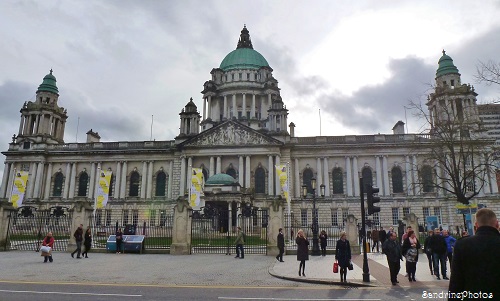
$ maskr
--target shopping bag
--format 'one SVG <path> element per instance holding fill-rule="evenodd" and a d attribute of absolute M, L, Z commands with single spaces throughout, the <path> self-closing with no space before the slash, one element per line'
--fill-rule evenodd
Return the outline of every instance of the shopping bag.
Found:
<path fill-rule="evenodd" d="M 348 270 L 353 270 L 353 264 L 351 261 L 348 267 Z"/>
<path fill-rule="evenodd" d="M 51 249 L 49 246 L 43 246 L 41 247 L 40 248 L 40 252 L 45 253 L 50 253 Z"/>
<path fill-rule="evenodd" d="M 338 273 L 338 267 L 339 269 L 338 262 L 334 262 L 333 267 L 333 273 Z"/>

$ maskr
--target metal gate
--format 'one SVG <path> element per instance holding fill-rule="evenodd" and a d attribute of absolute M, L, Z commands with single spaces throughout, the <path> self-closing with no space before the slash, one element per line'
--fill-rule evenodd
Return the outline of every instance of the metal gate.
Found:
<path fill-rule="evenodd" d="M 44 238 L 48 232 L 52 232 L 55 241 L 53 251 L 66 251 L 67 246 L 70 236 L 72 216 L 67 207 L 58 206 L 49 208 L 48 210 L 37 210 L 37 208 L 29 206 L 24 206 L 13 212 L 9 217 L 9 225 L 7 239 L 6 250 L 15 250 L 38 251 Z"/>
<path fill-rule="evenodd" d="M 250 204 L 243 205 L 239 210 L 230 210 L 208 204 L 199 211 L 193 211 L 191 226 L 191 253 L 202 253 L 223 254 L 230 255 L 235 252 L 235 240 L 237 236 L 236 228 L 240 227 L 245 234 L 245 238 L 244 250 L 245 254 L 267 254 L 267 239 L 268 211 L 252 207 Z"/>

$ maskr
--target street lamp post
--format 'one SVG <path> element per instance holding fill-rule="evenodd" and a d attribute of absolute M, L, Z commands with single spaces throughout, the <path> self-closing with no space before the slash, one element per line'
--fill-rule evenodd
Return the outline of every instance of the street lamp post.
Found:
<path fill-rule="evenodd" d="M 320 254 L 319 242 L 318 235 L 318 230 L 319 228 L 317 215 L 316 208 L 316 179 L 312 177 L 311 182 L 312 193 L 313 207 L 313 223 L 312 227 L 313 237 L 313 241 L 312 256 L 319 256 Z M 302 188 L 302 195 L 304 199 L 306 199 L 308 191 L 308 189 L 307 185 L 303 185 Z M 320 185 L 320 191 L 321 197 L 324 197 L 325 193 L 325 185 L 321 184 L 323 185 Z"/>

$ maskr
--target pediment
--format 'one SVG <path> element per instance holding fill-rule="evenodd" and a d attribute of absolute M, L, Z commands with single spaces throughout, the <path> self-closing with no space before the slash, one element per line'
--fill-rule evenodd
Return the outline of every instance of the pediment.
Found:
<path fill-rule="evenodd" d="M 227 121 L 215 127 L 205 131 L 198 135 L 180 144 L 184 147 L 189 146 L 197 146 L 195 147 L 204 146 L 246 146 L 257 145 L 255 146 L 264 145 L 281 145 L 282 142 L 259 132 L 251 128 L 234 121 Z"/>

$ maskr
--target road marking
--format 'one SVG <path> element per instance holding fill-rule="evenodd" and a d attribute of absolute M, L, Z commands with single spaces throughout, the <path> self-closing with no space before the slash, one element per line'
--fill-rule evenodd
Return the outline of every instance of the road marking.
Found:
<path fill-rule="evenodd" d="M 138 295 L 120 294 L 100 293 L 88 293 L 68 292 L 57 292 L 37 291 L 26 291 L 6 290 L 0 290 L 0 292 L 15 293 L 20 293 L 41 294 L 47 294 L 68 295 L 79 295 L 100 296 L 109 296 L 130 297 L 142 297 L 142 295 Z"/>
<path fill-rule="evenodd" d="M 328 298 L 319 298 L 309 299 L 299 298 L 301 299 L 293 298 L 265 298 L 245 297 L 218 297 L 218 299 L 223 300 L 262 300 L 283 301 L 379 301 L 383 299 L 370 299 L 348 298 L 334 298 L 336 299 Z"/>

